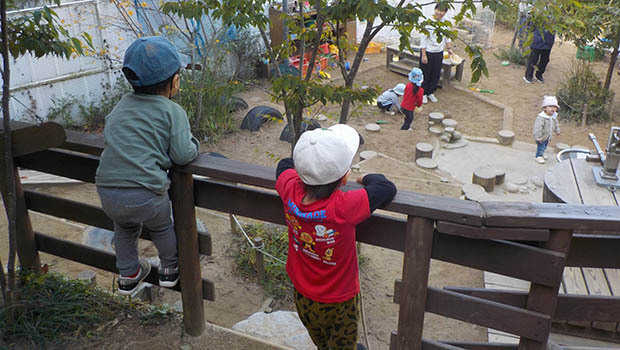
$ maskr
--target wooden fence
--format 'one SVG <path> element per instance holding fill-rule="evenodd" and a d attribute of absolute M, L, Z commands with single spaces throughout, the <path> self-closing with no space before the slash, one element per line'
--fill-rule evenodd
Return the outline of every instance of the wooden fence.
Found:
<path fill-rule="evenodd" d="M 620 208 L 540 203 L 475 202 L 400 191 L 384 210 L 407 215 L 407 220 L 376 214 L 357 227 L 357 241 L 404 252 L 402 279 L 395 282 L 394 301 L 399 304 L 398 328 L 391 336 L 391 349 L 481 349 L 545 349 L 553 321 L 620 321 L 620 297 L 558 295 L 564 266 L 620 268 Z M 215 300 L 214 284 L 200 275 L 199 254 L 209 254 L 211 250 L 210 235 L 198 235 L 195 224 L 195 206 L 285 225 L 281 201 L 274 192 L 255 188 L 274 189 L 275 169 L 216 157 L 202 155 L 188 166 L 172 169 L 171 197 L 178 239 L 181 282 L 175 289 L 182 292 L 185 329 L 189 335 L 199 336 L 204 328 L 203 300 Z M 101 208 L 32 191 L 22 191 L 16 169 L 18 212 L 19 258 L 23 267 L 39 267 L 38 250 L 108 271 L 116 272 L 114 254 L 51 236 L 42 232 L 33 232 L 27 215 L 30 210 L 112 230 L 112 223 Z M 93 183 L 103 142 L 101 136 L 67 131 L 65 142 L 49 141 L 38 146 L 23 146 L 31 137 L 14 137 L 13 149 L 27 148 L 16 153 L 16 166 Z M 442 289 L 427 286 L 430 258 L 530 281 L 529 293 L 509 291 L 450 287 Z M 426 340 L 421 337 L 425 311 L 521 336 L 519 345 Z M 145 281 L 157 285 L 157 277 L 154 269 Z M 14 128 L 43 128 L 16 123 Z M 209 179 L 194 179 L 192 175 L 203 175 Z M 141 238 L 148 239 L 148 232 L 143 232 Z M 60 140 L 57 135 L 46 140 Z M 347 188 L 359 188 L 355 183 Z"/>

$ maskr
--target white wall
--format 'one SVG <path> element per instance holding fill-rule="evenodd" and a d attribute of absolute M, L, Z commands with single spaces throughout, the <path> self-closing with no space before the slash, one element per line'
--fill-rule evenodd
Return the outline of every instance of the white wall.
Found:
<path fill-rule="evenodd" d="M 399 43 L 400 35 L 397 30 L 392 28 L 392 26 L 386 26 L 377 34 L 373 40 L 375 42 L 390 44 L 395 44 Z M 434 12 L 435 3 L 427 0 L 409 0 L 404 4 L 414 3 L 423 4 L 422 11 L 426 17 L 431 17 Z M 461 7 L 460 3 L 453 4 L 454 8 L 449 10 L 444 18 L 448 20 L 452 20 L 453 16 L 457 14 Z M 364 32 L 366 26 L 366 22 L 360 22 L 358 19 L 357 28 L 357 40 L 360 41 Z M 397 0 L 388 0 L 395 6 L 400 2 Z M 381 20 L 378 18 L 377 22 Z"/>

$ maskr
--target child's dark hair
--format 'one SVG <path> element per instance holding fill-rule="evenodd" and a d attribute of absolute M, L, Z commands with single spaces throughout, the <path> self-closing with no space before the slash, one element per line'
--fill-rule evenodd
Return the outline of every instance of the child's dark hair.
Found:
<path fill-rule="evenodd" d="M 312 185 L 304 184 L 308 196 L 314 199 L 322 199 L 327 198 L 337 189 L 343 179 L 341 178 L 333 182 L 322 185 Z"/>
<path fill-rule="evenodd" d="M 171 76 L 165 80 L 159 83 L 153 85 L 147 86 L 132 86 L 135 93 L 142 94 L 157 95 L 161 93 L 166 91 L 167 88 L 171 86 L 174 76 L 178 74 L 180 69 Z M 137 76 L 134 71 L 126 67 L 122 68 L 123 73 L 128 80 L 140 80 Z"/>
<path fill-rule="evenodd" d="M 443 1 L 439 1 L 439 3 L 438 1 L 435 7 L 435 10 L 439 9 L 439 10 L 443 12 L 447 12 L 449 8 L 449 4 Z"/>

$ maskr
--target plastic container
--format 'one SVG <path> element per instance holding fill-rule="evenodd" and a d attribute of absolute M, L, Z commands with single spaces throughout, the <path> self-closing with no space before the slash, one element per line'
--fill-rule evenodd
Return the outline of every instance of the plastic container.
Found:
<path fill-rule="evenodd" d="M 594 47 L 590 46 L 585 46 L 583 47 L 579 47 L 576 54 L 576 58 L 579 59 L 591 62 L 595 61 L 596 56 L 596 52 Z"/>

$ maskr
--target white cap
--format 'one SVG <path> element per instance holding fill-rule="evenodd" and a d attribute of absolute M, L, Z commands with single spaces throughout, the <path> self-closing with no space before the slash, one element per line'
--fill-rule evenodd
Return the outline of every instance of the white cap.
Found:
<path fill-rule="evenodd" d="M 356 130 L 349 126 L 344 124 L 337 124 L 326 129 L 324 128 L 310 130 L 303 133 L 295 146 L 293 153 L 293 158 L 296 170 L 303 182 L 308 185 L 323 185 L 335 182 L 343 177 L 350 169 L 354 157 L 359 147 L 359 136 Z"/>
<path fill-rule="evenodd" d="M 396 85 L 393 90 L 397 95 L 402 96 L 404 94 L 405 88 L 406 87 L 405 84 L 400 83 Z"/>
<path fill-rule="evenodd" d="M 558 111 L 560 108 L 557 99 L 555 96 L 547 96 L 545 95 L 543 99 L 542 108 L 549 106 L 554 106 L 558 108 Z"/>

